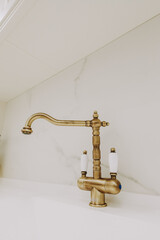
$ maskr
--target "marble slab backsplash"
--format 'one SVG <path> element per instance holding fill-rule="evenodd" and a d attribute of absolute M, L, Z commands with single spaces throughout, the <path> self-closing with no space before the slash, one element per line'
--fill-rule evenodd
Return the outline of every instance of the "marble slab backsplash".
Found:
<path fill-rule="evenodd" d="M 116 147 L 119 157 L 119 172 L 118 177 L 123 186 L 123 190 L 128 191 L 155 194 L 160 194 L 160 177 L 159 172 L 160 166 L 159 155 L 160 143 L 159 137 L 160 127 L 160 115 L 159 110 L 160 96 L 159 92 L 160 86 L 159 75 L 160 77 L 160 69 L 159 65 L 160 59 L 160 27 L 160 16 L 141 26 L 89 56 L 75 64 L 59 74 L 45 81 L 41 84 L 29 90 L 20 96 L 8 102 L 6 110 L 5 121 L 2 134 L 3 144 L 3 156 L 1 160 L 2 172 L 2 177 L 68 184 L 76 184 L 76 181 L 80 175 L 80 157 L 84 149 L 88 150 L 89 160 L 89 164 L 88 175 L 92 175 L 92 132 L 90 128 L 80 127 L 62 127 L 53 125 L 43 120 L 38 120 L 33 123 L 33 134 L 29 136 L 22 135 L 21 130 L 27 118 L 32 114 L 38 112 L 44 112 L 58 119 L 91 120 L 94 109 L 98 111 L 100 119 L 110 122 L 110 126 L 101 129 L 102 170 L 104 176 L 109 176 L 108 163 L 108 155 L 110 147 Z"/>
<path fill-rule="evenodd" d="M 3 127 L 4 119 L 5 111 L 6 103 L 5 103 L 1 101 L 0 102 L 0 135 L 1 135 Z"/>

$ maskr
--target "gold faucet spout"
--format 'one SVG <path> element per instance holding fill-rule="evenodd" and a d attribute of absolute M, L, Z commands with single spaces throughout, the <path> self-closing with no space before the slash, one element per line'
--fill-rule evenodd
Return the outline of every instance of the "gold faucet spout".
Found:
<path fill-rule="evenodd" d="M 22 130 L 21 129 L 22 133 L 26 134 L 30 134 L 32 133 L 32 129 L 31 126 L 34 121 L 38 119 L 44 119 L 55 125 L 60 126 L 81 126 L 90 127 L 91 125 L 91 121 L 74 120 L 60 120 L 56 119 L 45 113 L 36 113 L 32 115 L 27 119 L 27 120 L 25 124 L 25 126 Z"/>

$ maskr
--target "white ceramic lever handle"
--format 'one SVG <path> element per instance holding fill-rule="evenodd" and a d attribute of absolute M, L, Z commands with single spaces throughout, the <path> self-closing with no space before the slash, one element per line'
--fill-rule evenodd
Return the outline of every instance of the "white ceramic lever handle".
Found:
<path fill-rule="evenodd" d="M 88 161 L 87 150 L 86 152 L 85 150 L 81 156 L 81 172 L 87 172 L 88 165 Z"/>
<path fill-rule="evenodd" d="M 111 148 L 111 152 L 109 154 L 109 163 L 110 173 L 117 173 L 118 169 L 118 156 L 115 150 L 115 148 Z"/>

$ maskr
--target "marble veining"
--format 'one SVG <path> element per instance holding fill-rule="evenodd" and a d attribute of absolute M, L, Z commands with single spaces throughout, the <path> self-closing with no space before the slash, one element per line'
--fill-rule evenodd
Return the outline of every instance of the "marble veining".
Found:
<path fill-rule="evenodd" d="M 148 194 L 159 195 L 160 193 L 160 192 L 153 189 L 147 187 L 141 183 L 136 179 L 132 177 L 130 177 L 125 174 L 122 174 L 124 173 L 118 171 L 118 175 L 120 180 L 125 184 L 124 189 L 124 191 L 128 191 L 129 193 L 130 189 L 130 184 L 132 184 L 133 185 L 135 189 L 134 191 L 140 193 L 142 192 Z M 102 167 L 104 167 L 105 171 L 109 172 L 109 167 L 103 164 L 102 163 Z"/>
<path fill-rule="evenodd" d="M 75 87 L 74 90 L 75 97 L 76 101 L 77 99 L 78 95 L 77 97 L 78 92 L 77 94 L 78 88 L 78 82 L 79 82 L 82 75 L 85 69 L 87 62 L 87 58 L 88 57 L 84 58 L 82 65 L 82 66 L 78 75 L 74 80 Z"/>

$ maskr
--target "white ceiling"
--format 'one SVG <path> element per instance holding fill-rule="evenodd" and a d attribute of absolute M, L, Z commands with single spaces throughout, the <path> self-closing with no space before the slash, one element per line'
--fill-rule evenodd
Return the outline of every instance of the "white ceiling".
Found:
<path fill-rule="evenodd" d="M 5 102 L 9 100 L 50 77 L 105 45 L 120 36 L 156 15 L 160 12 L 160 0 L 136 0 L 132 1 L 124 0 L 64 0 L 25 0 L 20 2 L 14 13 L 0 29 L 0 100 Z"/>

